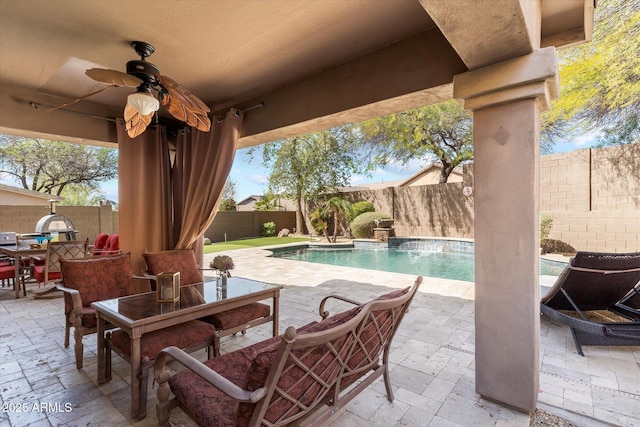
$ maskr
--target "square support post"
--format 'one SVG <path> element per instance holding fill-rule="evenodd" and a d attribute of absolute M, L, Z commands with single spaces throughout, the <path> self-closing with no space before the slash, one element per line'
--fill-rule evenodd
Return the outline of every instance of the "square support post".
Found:
<path fill-rule="evenodd" d="M 532 412 L 536 407 L 539 384 L 540 345 L 539 284 L 539 182 L 540 111 L 549 107 L 550 99 L 557 93 L 557 68 L 554 48 L 546 48 L 528 55 L 458 75 L 454 80 L 454 96 L 465 100 L 465 108 L 473 110 L 474 125 L 475 283 L 476 307 L 475 325 L 476 335 L 476 391 L 486 399 L 502 402 L 523 411 Z"/>

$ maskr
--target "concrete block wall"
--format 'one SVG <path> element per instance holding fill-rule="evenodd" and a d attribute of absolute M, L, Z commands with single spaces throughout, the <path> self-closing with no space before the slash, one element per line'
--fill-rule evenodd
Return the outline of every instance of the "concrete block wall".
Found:
<path fill-rule="evenodd" d="M 100 206 L 56 206 L 56 213 L 68 217 L 72 222 L 77 232 L 76 238 L 82 240 L 89 238 L 90 243 L 94 242 L 96 235 L 102 232 L 107 233 L 117 233 L 118 229 L 118 215 L 117 211 L 113 211 L 111 205 L 104 205 Z M 49 207 L 43 206 L 26 206 L 2 205 L 0 208 L 0 231 L 12 231 L 20 234 L 33 233 L 37 222 L 44 216 L 49 214 Z"/>
<path fill-rule="evenodd" d="M 578 250 L 612 252 L 629 252 L 640 251 L 640 143 L 623 146 L 580 150 L 567 153 L 542 156 L 541 179 L 541 211 L 551 214 L 553 218 L 553 225 L 549 238 L 566 242 Z"/>

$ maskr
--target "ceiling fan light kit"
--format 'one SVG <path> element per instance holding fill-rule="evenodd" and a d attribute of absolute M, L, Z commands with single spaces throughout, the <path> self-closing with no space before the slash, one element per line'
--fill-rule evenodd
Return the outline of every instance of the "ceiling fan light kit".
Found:
<path fill-rule="evenodd" d="M 127 98 L 127 104 L 134 108 L 139 114 L 143 115 L 147 115 L 155 112 L 159 110 L 160 103 L 154 96 L 147 92 L 137 92 L 130 94 Z"/>

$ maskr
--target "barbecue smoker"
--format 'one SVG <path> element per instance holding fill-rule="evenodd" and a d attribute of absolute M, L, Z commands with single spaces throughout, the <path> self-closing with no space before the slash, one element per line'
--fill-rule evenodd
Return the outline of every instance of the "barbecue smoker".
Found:
<path fill-rule="evenodd" d="M 76 240 L 76 231 L 72 222 L 69 218 L 63 215 L 56 214 L 55 209 L 55 201 L 50 201 L 50 214 L 43 216 L 37 223 L 35 229 L 35 233 L 44 236 L 66 235 L 66 240 Z"/>

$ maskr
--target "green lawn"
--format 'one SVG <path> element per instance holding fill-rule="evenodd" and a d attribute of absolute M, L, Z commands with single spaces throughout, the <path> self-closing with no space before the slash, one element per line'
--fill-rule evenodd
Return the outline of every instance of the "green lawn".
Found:
<path fill-rule="evenodd" d="M 204 246 L 204 254 L 219 252 L 230 250 L 254 247 L 258 247 L 299 242 L 308 242 L 311 240 L 307 237 L 264 237 L 262 238 L 256 238 L 230 241 L 226 242 L 219 242 Z"/>

